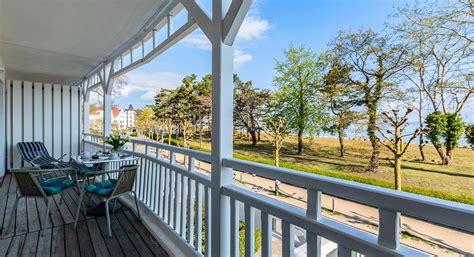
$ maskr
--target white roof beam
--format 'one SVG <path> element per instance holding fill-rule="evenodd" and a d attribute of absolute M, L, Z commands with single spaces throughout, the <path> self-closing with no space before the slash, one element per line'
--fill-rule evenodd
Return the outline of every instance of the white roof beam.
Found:
<path fill-rule="evenodd" d="M 249 10 L 253 0 L 233 0 L 224 18 L 223 25 L 223 29 L 222 34 L 223 32 L 224 43 L 228 45 L 233 45 L 238 32 Z"/>

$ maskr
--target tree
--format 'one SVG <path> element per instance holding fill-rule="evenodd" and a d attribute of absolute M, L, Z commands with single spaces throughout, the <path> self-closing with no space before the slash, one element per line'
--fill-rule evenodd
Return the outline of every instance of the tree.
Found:
<path fill-rule="evenodd" d="M 467 142 L 472 146 L 470 147 L 474 148 L 474 124 L 469 124 L 471 125 L 466 125 L 465 132 L 465 136 L 467 140 Z"/>
<path fill-rule="evenodd" d="M 128 76 L 124 75 L 122 75 L 114 79 L 114 82 L 111 93 L 112 95 L 112 100 L 117 96 L 124 87 L 128 86 L 128 82 L 129 80 Z M 96 93 L 98 97 L 98 101 L 100 105 L 103 105 L 102 100 L 103 102 L 103 97 L 104 95 L 102 86 L 94 87 L 91 91 Z M 113 101 L 112 104 L 114 104 Z"/>
<path fill-rule="evenodd" d="M 252 145 L 257 145 L 257 132 L 261 127 L 260 122 L 266 111 L 266 104 L 269 100 L 270 94 L 269 90 L 260 90 L 253 87 L 252 81 L 242 82 L 235 73 L 234 78 L 235 89 L 234 90 L 234 122 L 236 125 L 244 127 L 251 136 L 252 140 Z"/>
<path fill-rule="evenodd" d="M 145 107 L 137 118 L 136 123 L 136 127 L 142 131 L 143 132 L 151 132 L 156 128 L 157 122 L 155 119 L 155 113 L 151 107 Z"/>
<path fill-rule="evenodd" d="M 316 54 L 311 50 L 302 46 L 297 47 L 290 45 L 284 52 L 285 60 L 281 61 L 276 60 L 276 65 L 275 69 L 277 74 L 273 79 L 274 83 L 277 88 L 276 96 L 283 115 L 293 131 L 297 132 L 298 140 L 298 155 L 304 154 L 303 134 L 307 133 L 312 134 L 320 129 L 319 125 L 325 116 L 324 107 L 318 101 L 319 88 L 322 83 L 322 74 L 323 64 L 320 56 Z"/>
<path fill-rule="evenodd" d="M 196 121 L 199 125 L 199 147 L 202 148 L 203 134 L 203 129 L 205 122 L 210 123 L 211 107 L 211 102 L 212 80 L 212 76 L 209 74 L 204 76 L 201 80 L 193 85 L 192 105 L 194 106 L 193 111 L 193 115 Z"/>
<path fill-rule="evenodd" d="M 394 32 L 398 34 L 403 43 L 407 45 L 412 61 L 406 75 L 407 79 L 416 86 L 419 96 L 419 102 L 420 110 L 425 98 L 433 111 L 445 114 L 459 114 L 474 93 L 472 66 L 474 52 L 472 48 L 474 33 L 472 29 L 474 23 L 473 6 L 471 1 L 450 1 L 445 3 L 441 1 L 433 1 L 428 4 L 417 4 L 397 9 L 396 16 L 400 18 L 400 22 L 392 26 Z M 442 151 L 437 151 L 445 164 L 451 161 L 444 159 L 448 156 Z M 424 144 L 420 134 L 420 147 Z M 422 124 L 422 115 L 420 111 L 419 118 Z"/>
<path fill-rule="evenodd" d="M 425 121 L 428 129 L 427 137 L 430 140 L 440 156 L 442 160 L 442 165 L 450 165 L 454 163 L 454 159 L 453 152 L 454 148 L 458 146 L 459 140 L 464 132 L 464 124 L 462 120 L 458 114 L 454 114 L 450 113 L 444 114 L 440 112 L 433 112 L 427 116 Z"/>
<path fill-rule="evenodd" d="M 329 132 L 337 134 L 338 136 L 340 147 L 340 157 L 344 157 L 345 150 L 344 145 L 344 138 L 348 127 L 355 122 L 363 118 L 363 114 L 354 110 L 357 105 L 360 105 L 361 101 L 348 78 L 351 71 L 350 67 L 341 64 L 338 57 L 333 56 L 329 53 L 326 57 L 328 64 L 329 70 L 324 77 L 324 82 L 321 90 L 323 97 L 323 101 L 327 102 L 330 115 L 328 123 L 323 129 Z"/>
<path fill-rule="evenodd" d="M 382 112 L 383 117 L 382 122 L 386 124 L 392 128 L 392 130 L 388 130 L 386 135 L 381 128 L 378 128 L 378 131 L 384 139 L 388 140 L 386 141 L 381 140 L 377 137 L 380 143 L 387 148 L 393 153 L 394 159 L 394 167 L 395 189 L 401 191 L 402 187 L 402 178 L 401 173 L 402 157 L 406 152 L 409 146 L 414 139 L 422 132 L 420 128 L 416 129 L 414 133 L 410 134 L 404 134 L 408 124 L 408 116 L 413 110 L 412 108 L 408 108 L 405 114 L 401 116 L 399 114 L 399 110 L 395 109 L 391 111 L 392 115 L 387 112 Z M 409 137 L 408 141 L 405 145 L 403 142 L 403 137 Z M 387 134 L 392 135 L 387 137 Z"/>
<path fill-rule="evenodd" d="M 368 121 L 367 122 L 367 132 L 372 148 L 372 152 L 367 170 L 374 172 L 378 170 L 379 164 L 379 141 L 376 134 L 377 129 L 378 113 L 381 101 L 390 91 L 396 83 L 395 79 L 397 74 L 406 67 L 407 64 L 404 58 L 406 52 L 401 45 L 391 43 L 389 38 L 380 36 L 371 29 L 354 33 L 346 33 L 340 32 L 333 44 L 332 52 L 341 59 L 341 63 L 351 68 L 351 73 L 348 78 L 355 87 L 363 96 L 363 103 L 367 110 Z"/>
<path fill-rule="evenodd" d="M 173 123 L 172 118 L 173 112 L 172 107 L 169 103 L 169 99 L 171 94 L 172 94 L 172 90 L 166 89 L 161 89 L 159 93 L 155 96 L 155 104 L 153 108 L 154 109 L 155 117 L 159 120 L 162 125 L 163 123 L 163 133 L 166 128 L 168 135 L 168 144 L 171 144 L 171 140 L 173 128 Z"/>
<path fill-rule="evenodd" d="M 278 102 L 276 102 L 274 98 L 270 98 L 269 101 L 270 102 L 269 107 L 270 111 L 265 114 L 264 121 L 265 126 L 267 133 L 270 137 L 271 142 L 274 147 L 274 156 L 275 166 L 279 166 L 280 155 L 280 151 L 282 147 L 285 140 L 290 136 L 291 128 L 288 122 L 285 118 L 278 106 Z"/>

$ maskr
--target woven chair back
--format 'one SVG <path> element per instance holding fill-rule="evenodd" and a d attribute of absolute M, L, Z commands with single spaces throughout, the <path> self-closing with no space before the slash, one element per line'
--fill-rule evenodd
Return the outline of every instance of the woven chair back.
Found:
<path fill-rule="evenodd" d="M 132 191 L 135 180 L 138 167 L 137 165 L 125 165 L 120 168 L 120 172 L 119 176 L 117 180 L 117 183 L 111 195 L 111 197 Z"/>

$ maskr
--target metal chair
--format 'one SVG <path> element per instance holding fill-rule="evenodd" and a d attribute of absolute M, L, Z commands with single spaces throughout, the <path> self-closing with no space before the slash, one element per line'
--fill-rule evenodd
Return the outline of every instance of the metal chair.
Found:
<path fill-rule="evenodd" d="M 50 178 L 40 182 L 37 179 L 33 174 L 35 173 L 52 172 L 70 172 L 70 169 L 62 169 L 42 170 L 36 167 L 12 170 L 12 175 L 17 183 L 17 197 L 15 201 L 12 213 L 6 229 L 7 234 L 15 215 L 19 200 L 22 198 L 43 198 L 47 207 L 44 214 L 43 222 L 40 222 L 43 237 L 44 235 L 48 220 L 49 214 L 53 200 L 53 196 L 57 194 L 61 194 L 61 196 L 59 204 L 61 204 L 64 191 L 70 188 L 74 185 L 74 181 L 67 178 Z"/>
<path fill-rule="evenodd" d="M 80 212 L 80 207 L 84 198 L 84 194 L 92 194 L 105 200 L 105 206 L 109 238 L 112 236 L 109 207 L 109 202 L 114 199 L 114 203 L 112 213 L 116 212 L 115 211 L 115 203 L 118 197 L 125 194 L 129 193 L 133 193 L 135 200 L 136 207 L 138 216 L 141 221 L 141 219 L 137 197 L 133 187 L 138 169 L 138 165 L 124 165 L 118 170 L 114 170 L 110 171 L 97 173 L 99 175 L 114 173 L 119 173 L 117 180 L 113 179 L 105 180 L 98 183 L 85 186 L 81 191 L 79 201 L 78 207 L 76 211 L 76 215 L 75 219 L 74 228 L 75 230 L 77 228 L 77 224 Z"/>
<path fill-rule="evenodd" d="M 68 162 L 61 161 L 67 155 L 64 155 L 57 159 L 51 156 L 45 146 L 43 142 L 17 142 L 17 147 L 24 161 L 30 164 L 34 167 L 45 168 L 66 168 L 70 166 Z"/>

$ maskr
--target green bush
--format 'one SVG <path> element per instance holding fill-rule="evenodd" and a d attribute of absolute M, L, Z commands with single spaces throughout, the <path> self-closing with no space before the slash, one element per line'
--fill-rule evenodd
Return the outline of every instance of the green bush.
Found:
<path fill-rule="evenodd" d="M 471 125 L 466 125 L 465 132 L 465 136 L 467 140 L 467 142 L 472 146 L 470 147 L 474 148 L 474 124 L 469 124 Z"/>

